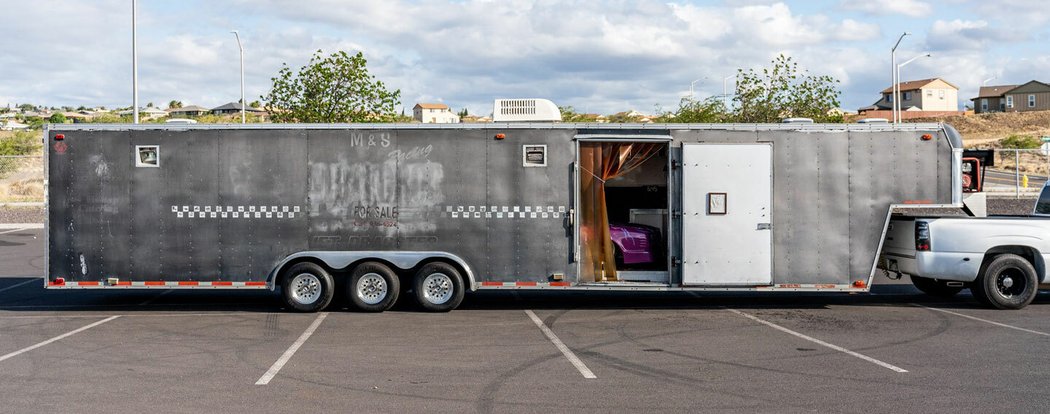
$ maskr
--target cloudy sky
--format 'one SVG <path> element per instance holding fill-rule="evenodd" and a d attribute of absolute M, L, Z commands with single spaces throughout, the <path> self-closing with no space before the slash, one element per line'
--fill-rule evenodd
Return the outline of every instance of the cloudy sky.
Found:
<path fill-rule="evenodd" d="M 409 0 L 356 1 L 346 0 L 138 0 L 140 102 L 164 105 L 171 100 L 213 107 L 239 98 L 239 78 L 236 42 L 230 30 L 239 29 L 245 49 L 247 95 L 250 101 L 265 93 L 280 65 L 303 66 L 315 50 L 364 51 L 373 74 L 402 93 L 402 105 L 409 108 L 416 102 L 444 102 L 457 109 L 467 107 L 471 113 L 490 114 L 493 98 L 541 97 L 585 111 L 607 113 L 631 109 L 652 113 L 655 107 L 673 108 L 694 79 L 697 98 L 722 94 L 722 79 L 740 69 L 763 66 L 779 53 L 789 54 L 812 73 L 832 75 L 842 81 L 842 107 L 853 110 L 873 103 L 890 81 L 889 49 L 901 32 L 910 32 L 898 51 L 899 62 L 928 51 L 934 55 L 904 67 L 904 80 L 939 76 L 960 87 L 960 99 L 970 99 L 984 80 L 996 76 L 990 84 L 1022 83 L 1032 79 L 1050 81 L 1050 8 L 1041 0 L 724 1 L 459 0 L 455 1 Z M 51 106 L 131 106 L 131 0 L 5 0 L 0 8 L 0 105 L 31 102 Z"/>

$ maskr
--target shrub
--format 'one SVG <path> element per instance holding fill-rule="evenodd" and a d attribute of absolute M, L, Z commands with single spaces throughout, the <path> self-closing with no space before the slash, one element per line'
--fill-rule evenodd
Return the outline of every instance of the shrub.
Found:
<path fill-rule="evenodd" d="M 1033 136 L 1025 135 L 1011 135 L 999 141 L 1003 148 L 1010 149 L 1038 149 L 1041 145 L 1041 140 Z"/>

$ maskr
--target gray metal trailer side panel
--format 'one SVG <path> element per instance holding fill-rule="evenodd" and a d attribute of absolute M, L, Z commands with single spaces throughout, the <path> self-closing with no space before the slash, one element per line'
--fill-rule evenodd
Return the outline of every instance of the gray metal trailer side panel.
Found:
<path fill-rule="evenodd" d="M 870 276 L 891 206 L 906 203 L 947 206 L 958 202 L 955 153 L 960 144 L 953 129 L 932 124 L 903 126 L 667 125 L 488 124 L 484 125 L 298 125 L 190 126 L 123 125 L 61 126 L 48 131 L 48 281 L 64 280 L 104 286 L 111 280 L 141 282 L 247 282 L 265 286 L 278 264 L 311 252 L 399 252 L 388 259 L 406 268 L 417 264 L 412 252 L 437 252 L 467 268 L 477 285 L 545 284 L 561 274 L 567 282 L 576 282 L 574 226 L 567 217 L 576 193 L 574 167 L 578 135 L 670 135 L 670 160 L 681 162 L 681 146 L 686 143 L 772 143 L 773 285 L 766 288 L 787 289 L 809 286 L 844 288 Z M 160 145 L 160 167 L 135 167 L 135 145 Z M 547 167 L 522 167 L 522 145 L 547 146 Z M 684 197 L 704 197 L 679 192 L 681 171 L 669 172 L 672 216 Z M 704 236 L 673 231 L 671 254 L 681 258 L 681 238 Z M 344 266 L 368 253 L 329 260 Z M 683 280 L 678 268 L 671 268 L 671 289 Z M 676 218 L 671 229 L 682 228 Z"/>

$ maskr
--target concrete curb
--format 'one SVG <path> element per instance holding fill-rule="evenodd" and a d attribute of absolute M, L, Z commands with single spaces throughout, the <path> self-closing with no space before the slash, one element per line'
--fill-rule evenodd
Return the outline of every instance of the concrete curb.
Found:
<path fill-rule="evenodd" d="M 43 229 L 45 224 L 41 223 L 0 223 L 0 230 L 15 229 Z"/>

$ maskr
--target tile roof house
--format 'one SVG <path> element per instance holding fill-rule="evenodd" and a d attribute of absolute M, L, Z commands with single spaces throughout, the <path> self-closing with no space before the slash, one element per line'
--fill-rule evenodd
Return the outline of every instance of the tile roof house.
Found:
<path fill-rule="evenodd" d="M 958 88 L 952 84 L 937 78 L 919 80 L 900 83 L 901 105 L 902 111 L 916 110 L 931 111 L 958 111 L 957 94 Z M 892 85 L 881 91 L 882 98 L 870 106 L 862 108 L 859 111 L 882 110 L 891 110 L 893 106 L 893 87 Z"/>
<path fill-rule="evenodd" d="M 231 102 L 211 109 L 211 112 L 217 115 L 234 114 L 239 114 L 241 110 L 241 102 Z M 255 114 L 261 114 L 266 112 L 265 110 L 245 105 L 244 108 L 246 113 Z"/>
<path fill-rule="evenodd" d="M 460 123 L 460 117 L 452 112 L 448 105 L 441 103 L 417 103 L 413 108 L 413 117 L 415 121 L 423 123 Z"/>
<path fill-rule="evenodd" d="M 995 86 L 983 86 L 979 88 L 979 92 L 977 97 L 971 99 L 975 113 L 1001 112 L 1005 111 L 1006 104 L 1004 94 L 1006 92 L 1017 87 L 1017 85 L 999 85 Z"/>
<path fill-rule="evenodd" d="M 192 117 L 205 115 L 211 113 L 210 109 L 195 105 L 190 105 L 179 108 L 170 108 L 166 110 L 170 116 L 175 117 Z"/>

